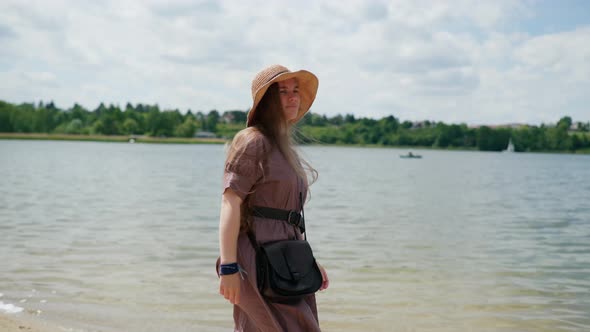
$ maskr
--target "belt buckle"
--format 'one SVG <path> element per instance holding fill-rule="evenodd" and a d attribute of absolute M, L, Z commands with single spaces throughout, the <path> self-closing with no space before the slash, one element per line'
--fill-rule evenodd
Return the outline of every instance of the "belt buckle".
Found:
<path fill-rule="evenodd" d="M 295 226 L 299 226 L 301 219 L 301 215 L 296 211 L 289 211 L 288 218 L 287 222 Z M 292 216 L 295 217 L 295 221 L 292 220 Z"/>

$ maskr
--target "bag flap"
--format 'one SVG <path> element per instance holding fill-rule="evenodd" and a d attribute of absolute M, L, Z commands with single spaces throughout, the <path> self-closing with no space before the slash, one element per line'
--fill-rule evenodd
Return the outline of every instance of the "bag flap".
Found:
<path fill-rule="evenodd" d="M 263 245 L 262 247 L 273 270 L 282 278 L 295 281 L 300 280 L 313 270 L 315 260 L 310 246 L 308 242 L 303 240 L 287 240 Z"/>

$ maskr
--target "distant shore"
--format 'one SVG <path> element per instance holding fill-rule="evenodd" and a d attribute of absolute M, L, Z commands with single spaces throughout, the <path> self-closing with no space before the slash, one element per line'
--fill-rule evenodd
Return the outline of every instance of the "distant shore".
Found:
<path fill-rule="evenodd" d="M 171 137 L 158 137 L 126 135 L 81 135 L 59 134 L 33 133 L 0 133 L 0 140 L 4 139 L 8 140 L 12 139 L 25 140 L 46 140 L 69 141 L 117 142 L 120 143 L 141 143 L 164 144 L 226 144 L 229 140 L 221 138 L 193 138 Z M 361 147 L 384 148 L 391 148 L 408 150 L 439 150 L 462 151 L 479 151 L 473 147 L 447 147 L 443 148 L 439 147 L 415 146 L 386 146 L 375 144 L 344 144 L 340 143 L 334 144 L 324 144 L 317 142 L 308 145 L 321 145 L 345 147 Z M 580 149 L 575 151 L 535 151 L 527 153 L 547 153 L 570 154 L 590 154 L 590 149 Z"/>
<path fill-rule="evenodd" d="M 57 134 L 33 133 L 0 133 L 0 139 L 14 139 L 37 140 L 54 140 L 77 141 L 113 142 L 128 143 L 145 143 L 168 144 L 224 144 L 228 140 L 217 138 L 195 138 L 167 137 L 156 137 L 128 135 L 106 136 L 108 135 L 79 135 Z"/>

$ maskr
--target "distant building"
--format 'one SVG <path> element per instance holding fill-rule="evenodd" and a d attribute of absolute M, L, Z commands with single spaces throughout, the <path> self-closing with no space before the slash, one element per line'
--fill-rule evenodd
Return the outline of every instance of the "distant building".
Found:
<path fill-rule="evenodd" d="M 216 137 L 215 133 L 206 131 L 199 131 L 195 133 L 194 137 L 199 138 L 216 138 Z"/>
<path fill-rule="evenodd" d="M 235 118 L 233 114 L 229 112 L 225 112 L 222 117 L 223 122 L 228 123 L 233 123 L 234 119 Z"/>
<path fill-rule="evenodd" d="M 435 125 L 435 122 L 426 120 L 422 121 L 416 121 L 412 122 L 412 126 L 411 129 L 418 129 L 427 128 L 431 127 Z"/>

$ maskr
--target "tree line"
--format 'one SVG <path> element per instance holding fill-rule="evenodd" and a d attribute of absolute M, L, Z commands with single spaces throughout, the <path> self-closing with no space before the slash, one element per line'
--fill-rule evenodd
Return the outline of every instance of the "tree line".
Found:
<path fill-rule="evenodd" d="M 516 151 L 569 151 L 586 150 L 590 149 L 590 123 L 575 122 L 568 116 L 562 117 L 557 123 L 537 126 L 525 125 L 514 127 L 492 127 L 488 126 L 470 127 L 465 124 L 447 124 L 442 122 L 428 121 L 417 122 L 401 121 L 392 115 L 380 119 L 358 118 L 351 114 L 329 117 L 310 112 L 297 124 L 301 143 L 347 144 L 416 147 L 455 148 L 489 151 L 501 151 L 507 147 L 509 140 L 513 142 Z M 156 137 L 193 137 L 200 132 L 207 132 L 218 137 L 231 139 L 235 133 L 244 127 L 247 111 L 232 110 L 221 113 L 215 109 L 205 113 L 200 111 L 194 112 L 190 110 L 183 114 L 178 109 L 162 110 L 156 105 L 136 104 L 127 103 L 124 109 L 114 105 L 105 106 L 102 102 L 95 110 L 89 110 L 77 104 L 68 109 L 59 109 L 53 102 L 25 103 L 16 105 L 0 100 L 0 132 L 9 133 L 39 133 L 93 135 L 144 135 Z"/>

